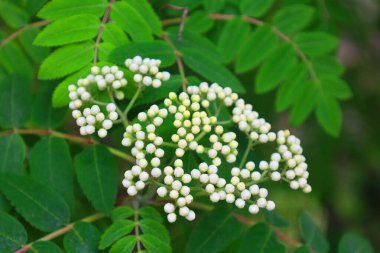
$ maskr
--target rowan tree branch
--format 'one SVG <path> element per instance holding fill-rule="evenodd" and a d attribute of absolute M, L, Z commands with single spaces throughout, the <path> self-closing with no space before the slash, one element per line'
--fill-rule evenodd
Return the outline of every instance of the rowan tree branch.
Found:
<path fill-rule="evenodd" d="M 64 133 L 51 130 L 39 129 L 13 129 L 6 131 L 0 132 L 0 137 L 14 134 L 29 135 L 55 136 L 56 137 L 60 138 L 65 139 L 72 142 L 81 144 L 90 145 L 98 144 L 98 142 L 97 141 L 79 136 Z M 114 155 L 118 157 L 133 163 L 135 162 L 135 159 L 131 156 L 124 152 L 120 150 L 107 146 L 108 150 Z"/>
<path fill-rule="evenodd" d="M 174 51 L 177 64 L 179 72 L 181 77 L 183 91 L 184 90 L 185 92 L 188 82 L 185 74 L 184 67 L 181 54 L 177 48 L 175 46 L 169 37 L 166 32 L 163 32 L 162 37 L 169 45 L 173 50 Z"/>
<path fill-rule="evenodd" d="M 76 222 L 73 222 L 60 229 L 57 230 L 43 237 L 24 246 L 20 249 L 14 252 L 15 253 L 24 253 L 31 249 L 33 244 L 39 241 L 46 241 L 53 240 L 53 239 L 69 232 L 72 230 Z M 81 221 L 90 223 L 105 217 L 105 215 L 101 213 L 97 213 L 90 216 L 84 218 L 78 221 Z"/>
<path fill-rule="evenodd" d="M 47 20 L 41 20 L 43 21 L 39 21 L 32 23 L 28 24 L 24 26 L 18 30 L 11 34 L 0 43 L 0 48 L 4 47 L 4 46 L 18 37 L 29 28 L 31 27 L 35 27 L 36 28 L 45 26 L 51 22 Z"/>
<path fill-rule="evenodd" d="M 110 0 L 108 4 L 102 19 L 97 36 L 94 47 L 94 57 L 93 62 L 94 66 L 97 62 L 98 60 L 98 55 L 99 45 L 101 40 L 105 25 L 108 22 L 110 13 L 112 8 L 112 6 L 115 1 L 116 0 Z"/>

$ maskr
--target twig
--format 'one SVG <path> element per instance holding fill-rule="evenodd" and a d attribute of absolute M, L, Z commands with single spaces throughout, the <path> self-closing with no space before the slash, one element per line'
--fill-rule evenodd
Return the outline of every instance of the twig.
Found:
<path fill-rule="evenodd" d="M 184 29 L 185 21 L 189 11 L 187 7 L 185 7 L 169 4 L 167 4 L 163 7 L 166 9 L 171 9 L 177 11 L 182 11 L 182 14 L 180 19 L 180 28 L 178 34 L 178 41 L 180 41 L 182 40 L 182 36 Z"/>
<path fill-rule="evenodd" d="M 39 239 L 24 246 L 20 249 L 14 252 L 15 253 L 24 253 L 31 249 L 33 244 L 39 241 L 46 241 L 53 240 L 53 239 L 69 232 L 72 230 L 76 222 L 72 223 L 71 223 L 62 228 L 51 233 Z M 81 221 L 90 223 L 105 217 L 105 215 L 101 213 L 96 213 L 96 214 L 86 217 L 80 220 Z"/>
<path fill-rule="evenodd" d="M 172 48 L 175 54 L 177 64 L 179 72 L 181 77 L 182 85 L 183 90 L 185 91 L 188 83 L 186 77 L 184 69 L 184 66 L 182 61 L 181 54 L 172 42 L 167 34 L 164 32 L 162 36 L 162 37 Z"/>
<path fill-rule="evenodd" d="M 108 4 L 102 19 L 100 27 L 98 33 L 95 43 L 94 48 L 94 57 L 93 62 L 94 66 L 97 62 L 98 58 L 98 49 L 104 28 L 104 27 L 107 21 L 108 23 L 109 16 L 112 6 L 115 1 L 116 0 L 110 0 L 110 2 Z"/>
<path fill-rule="evenodd" d="M 41 20 L 43 21 L 39 21 L 29 24 L 28 24 L 24 26 L 18 30 L 11 34 L 0 43 L 0 48 L 4 47 L 5 45 L 18 37 L 29 28 L 32 27 L 36 27 L 34 28 L 41 27 L 45 26 L 51 22 L 47 20 Z"/>
<path fill-rule="evenodd" d="M 37 129 L 11 129 L 13 130 L 3 131 L 5 132 L 0 132 L 0 137 L 15 134 L 30 135 L 34 135 L 53 136 L 71 141 L 72 142 L 88 145 L 92 145 L 97 144 L 99 143 L 94 140 L 78 136 L 64 133 L 51 130 Z M 131 156 L 121 151 L 114 148 L 107 146 L 108 150 L 113 154 L 118 157 L 133 163 L 135 162 L 135 159 Z"/>

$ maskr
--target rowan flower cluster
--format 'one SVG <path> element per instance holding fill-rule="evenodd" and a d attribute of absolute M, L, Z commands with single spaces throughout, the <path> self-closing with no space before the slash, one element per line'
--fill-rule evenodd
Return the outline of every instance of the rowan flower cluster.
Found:
<path fill-rule="evenodd" d="M 148 184 L 158 185 L 157 196 L 170 199 L 164 207 L 169 222 L 175 222 L 178 214 L 189 220 L 195 219 L 195 212 L 190 208 L 196 194 L 202 192 L 207 194 L 212 202 L 224 201 L 235 204 L 237 208 L 247 207 L 250 213 L 255 214 L 259 212 L 261 207 L 272 211 L 275 207 L 275 203 L 267 198 L 269 194 L 267 189 L 258 185 L 265 181 L 277 181 L 282 180 L 289 182 L 291 189 L 301 189 L 305 192 L 311 192 L 311 186 L 307 184 L 308 172 L 299 139 L 292 135 L 287 131 L 271 132 L 271 125 L 261 118 L 258 113 L 253 110 L 252 105 L 248 104 L 229 88 L 223 88 L 217 84 L 202 83 L 198 86 L 188 86 L 187 91 L 177 94 L 171 92 L 168 98 L 164 100 L 163 109 L 154 104 L 145 112 L 138 113 L 137 122 L 127 127 L 122 142 L 124 146 L 131 147 L 131 153 L 136 159 L 136 165 L 125 172 L 125 178 L 123 184 L 130 196 L 134 196 Z M 220 176 L 217 169 L 224 162 L 233 164 L 237 160 L 239 144 L 236 139 L 236 133 L 226 131 L 222 124 L 217 120 L 222 107 L 232 107 L 232 120 L 248 139 L 247 149 L 248 153 L 254 145 L 277 141 L 277 151 L 272 154 L 269 162 L 262 160 L 257 165 L 252 161 L 247 161 L 246 153 L 241 159 L 240 167 L 232 166 L 231 177 L 227 179 Z M 212 162 L 201 162 L 197 168 L 187 168 L 183 159 L 186 152 L 197 153 L 200 157 L 205 156 Z M 176 131 L 172 133 L 170 139 L 164 140 L 158 131 L 164 120 L 168 120 L 170 115 Z M 164 164 L 165 150 L 174 151 L 175 158 L 168 164 Z"/>
<path fill-rule="evenodd" d="M 76 84 L 72 84 L 68 86 L 69 95 L 70 101 L 69 106 L 72 110 L 72 115 L 80 129 L 80 135 L 89 135 L 93 134 L 97 131 L 98 136 L 101 138 L 107 137 L 108 131 L 120 117 L 117 105 L 113 102 L 115 99 L 122 100 L 126 97 L 123 88 L 129 83 L 124 76 L 124 72 L 117 66 L 105 66 L 101 68 L 97 66 L 93 66 L 89 75 L 85 78 L 79 79 Z M 133 81 L 137 83 L 140 88 L 142 85 L 156 88 L 160 87 L 163 81 L 167 81 L 170 77 L 169 72 L 160 72 L 159 69 L 161 62 L 160 60 L 146 58 L 142 59 L 139 55 L 131 59 L 125 59 L 125 65 L 134 73 Z M 96 96 L 103 94 L 107 95 L 112 102 L 96 101 Z"/>
<path fill-rule="evenodd" d="M 159 67 L 161 63 L 161 60 L 146 58 L 142 59 L 140 56 L 136 56 L 131 59 L 126 59 L 124 63 L 129 70 L 134 73 L 133 80 L 137 83 L 141 84 L 145 86 L 151 86 L 155 88 L 159 88 L 163 81 L 169 80 L 170 76 L 169 72 L 163 71 L 165 72 L 159 72 Z"/>

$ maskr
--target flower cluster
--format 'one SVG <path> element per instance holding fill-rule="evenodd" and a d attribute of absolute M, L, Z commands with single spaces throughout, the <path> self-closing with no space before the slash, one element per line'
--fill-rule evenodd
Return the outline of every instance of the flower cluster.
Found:
<path fill-rule="evenodd" d="M 164 100 L 164 109 L 153 104 L 147 111 L 138 114 L 138 122 L 126 128 L 122 144 L 127 147 L 132 146 L 131 153 L 136 159 L 136 163 L 131 171 L 127 170 L 123 184 L 127 189 L 127 193 L 132 196 L 145 187 L 145 182 L 150 178 L 149 182 L 158 186 L 157 195 L 163 198 L 168 196 L 170 200 L 164 207 L 169 222 L 174 222 L 177 218 L 177 209 L 179 215 L 191 220 L 195 219 L 195 212 L 190 208 L 195 195 L 201 191 L 207 194 L 212 202 L 224 201 L 235 204 L 239 208 L 248 207 L 249 213 L 256 214 L 262 207 L 272 211 L 275 207 L 275 203 L 267 198 L 269 193 L 267 189 L 258 185 L 265 181 L 276 181 L 283 180 L 290 183 L 292 189 L 301 189 L 305 192 L 311 192 L 311 187 L 307 183 L 308 174 L 307 168 L 300 144 L 300 140 L 287 131 L 271 132 L 271 125 L 261 118 L 257 112 L 253 111 L 252 105 L 248 104 L 229 88 L 224 88 L 216 84 L 202 83 L 198 86 L 189 86 L 186 91 L 179 94 L 170 93 L 168 98 Z M 236 133 L 225 131 L 222 122 L 218 122 L 218 117 L 222 106 L 232 107 L 232 123 L 236 124 L 239 130 L 245 134 L 248 140 L 247 152 L 255 145 L 271 142 L 278 142 L 277 152 L 273 153 L 269 162 L 264 160 L 259 162 L 257 167 L 253 161 L 246 161 L 247 155 L 242 158 L 240 167 L 233 166 L 231 170 L 231 176 L 228 180 L 219 176 L 218 169 L 222 162 L 233 163 L 237 160 L 239 144 L 236 139 Z M 183 158 L 186 152 L 191 152 L 208 157 L 212 163 L 201 162 L 197 168 L 185 168 Z M 170 115 L 174 116 L 173 124 L 176 129 L 169 140 L 164 140 L 157 130 Z M 174 149 L 175 157 L 170 164 L 163 165 L 165 149 Z M 141 173 L 133 174 L 134 168 Z M 138 182 L 132 175 L 139 177 Z M 149 173 L 141 177 L 143 172 Z"/>
<path fill-rule="evenodd" d="M 101 68 L 94 66 L 91 69 L 91 74 L 86 77 L 77 81 L 77 84 L 72 84 L 68 86 L 70 101 L 69 107 L 73 110 L 72 115 L 80 129 L 80 135 L 91 135 L 98 129 L 97 133 L 100 138 L 104 138 L 107 134 L 107 131 L 112 127 L 114 122 L 118 119 L 119 115 L 116 111 L 116 105 L 113 103 L 105 103 L 105 110 L 102 111 L 100 106 L 104 107 L 104 103 L 98 105 L 91 94 L 96 89 L 100 91 L 108 89 L 112 92 L 127 86 L 127 81 L 124 77 L 124 73 L 116 66 L 105 66 Z M 116 93 L 116 97 L 120 99 L 124 98 L 124 93 Z"/>
<path fill-rule="evenodd" d="M 129 70 L 134 73 L 133 79 L 136 83 L 141 84 L 145 86 L 151 86 L 155 88 L 159 88 L 163 81 L 169 80 L 170 76 L 169 72 L 163 71 L 165 72 L 160 72 L 159 69 L 161 62 L 160 60 L 147 58 L 142 59 L 140 56 L 136 56 L 132 59 L 126 59 L 124 63 Z"/>
<path fill-rule="evenodd" d="M 80 129 L 80 135 L 89 135 L 93 134 L 97 131 L 98 136 L 102 138 L 106 137 L 109 130 L 120 117 L 117 105 L 113 102 L 105 102 L 96 100 L 96 95 L 103 92 L 109 96 L 109 100 L 114 102 L 114 96 L 117 100 L 121 100 L 125 98 L 125 94 L 122 89 L 129 83 L 124 76 L 124 72 L 117 66 L 105 66 L 101 68 L 97 66 L 92 66 L 91 73 L 87 77 L 79 79 L 76 84 L 72 84 L 68 86 L 69 95 L 70 101 L 69 106 L 72 110 L 72 115 Z M 148 58 L 143 59 L 139 56 L 137 56 L 132 59 L 125 59 L 125 65 L 134 73 L 133 80 L 140 86 L 142 84 L 146 86 L 150 86 L 157 88 L 161 86 L 162 81 L 166 81 L 170 78 L 170 74 L 166 71 L 160 72 L 159 67 L 162 61 Z"/>

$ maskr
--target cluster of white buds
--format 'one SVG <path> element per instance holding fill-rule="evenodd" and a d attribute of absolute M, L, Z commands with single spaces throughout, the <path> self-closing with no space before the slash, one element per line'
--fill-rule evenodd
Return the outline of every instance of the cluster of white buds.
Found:
<path fill-rule="evenodd" d="M 198 86 L 191 86 L 187 88 L 187 92 L 182 92 L 178 95 L 172 92 L 164 102 L 165 108 L 160 108 L 156 105 L 152 105 L 148 111 L 139 113 L 137 118 L 139 122 L 127 127 L 122 143 L 125 146 L 132 146 L 131 154 L 136 158 L 137 167 L 150 173 L 151 182 L 158 185 L 157 193 L 158 197 L 167 197 L 171 199 L 164 207 L 169 223 L 177 220 L 177 210 L 179 215 L 191 220 L 195 219 L 195 212 L 190 209 L 194 194 L 201 189 L 208 194 L 212 202 L 224 201 L 235 204 L 239 208 L 246 207 L 251 214 L 257 214 L 261 207 L 272 211 L 275 207 L 275 203 L 267 198 L 269 193 L 267 189 L 258 185 L 265 181 L 277 181 L 281 180 L 289 182 L 291 189 L 302 189 L 306 193 L 311 191 L 311 186 L 307 184 L 308 172 L 299 139 L 292 135 L 287 130 L 276 133 L 270 131 L 271 125 L 261 118 L 257 112 L 253 111 L 252 105 L 248 104 L 229 88 L 224 88 L 216 84 L 202 83 Z M 237 159 L 239 145 L 234 132 L 226 132 L 223 126 L 223 122 L 218 122 L 218 116 L 222 106 L 231 107 L 232 111 L 232 121 L 246 136 L 248 140 L 248 152 L 253 145 L 271 142 L 278 142 L 277 152 L 272 154 L 269 162 L 262 160 L 257 165 L 251 161 L 246 162 L 246 154 L 243 159 L 243 168 L 235 167 L 231 168 L 231 178 L 227 180 L 219 176 L 218 168 L 224 160 L 228 163 L 234 163 Z M 185 173 L 183 158 L 186 152 L 192 152 L 201 155 L 206 155 L 211 159 L 212 164 L 201 162 L 197 168 L 193 168 L 190 173 Z M 124 185 L 127 189 L 127 193 L 133 196 L 146 185 L 139 175 L 135 175 L 131 172 L 126 172 Z M 173 122 L 176 132 L 172 133 L 170 139 L 164 140 L 156 131 L 170 114 L 174 116 Z M 174 149 L 175 157 L 172 164 L 162 164 L 165 148 Z M 133 176 L 140 178 L 136 183 Z"/>
<path fill-rule="evenodd" d="M 131 59 L 126 59 L 124 63 L 127 68 L 134 73 L 133 79 L 136 83 L 141 84 L 145 86 L 151 86 L 155 88 L 159 88 L 163 81 L 169 80 L 170 76 L 169 72 L 163 71 L 165 72 L 159 72 L 159 67 L 161 63 L 161 60 L 156 59 L 144 58 L 143 60 L 141 56 L 136 56 Z"/>
<path fill-rule="evenodd" d="M 133 196 L 137 194 L 137 193 L 145 188 L 146 180 L 147 182 L 149 178 L 149 174 L 145 171 L 143 171 L 141 167 L 137 165 L 135 165 L 130 169 L 132 170 L 126 170 L 124 174 L 124 178 L 122 182 L 123 185 L 127 190 L 128 195 Z"/>
<path fill-rule="evenodd" d="M 232 117 L 232 121 L 238 125 L 239 129 L 247 134 L 251 140 L 256 142 L 263 143 L 272 142 L 276 140 L 276 135 L 274 132 L 270 132 L 271 126 L 270 124 L 266 122 L 264 118 L 259 118 L 259 114 L 251 108 L 253 108 L 251 104 L 246 104 L 243 99 L 238 99 L 235 104 L 235 106 L 232 111 L 233 116 Z"/>
<path fill-rule="evenodd" d="M 90 135 L 94 133 L 98 129 L 97 133 L 100 138 L 103 138 L 107 136 L 108 130 L 112 128 L 113 124 L 118 118 L 118 113 L 114 110 L 116 110 L 116 105 L 112 103 L 108 103 L 106 107 L 107 113 L 103 113 L 98 105 L 93 105 L 90 107 L 86 107 L 81 111 L 77 109 L 73 110 L 72 113 L 73 118 L 76 119 L 77 126 L 80 126 L 80 135 Z"/>

